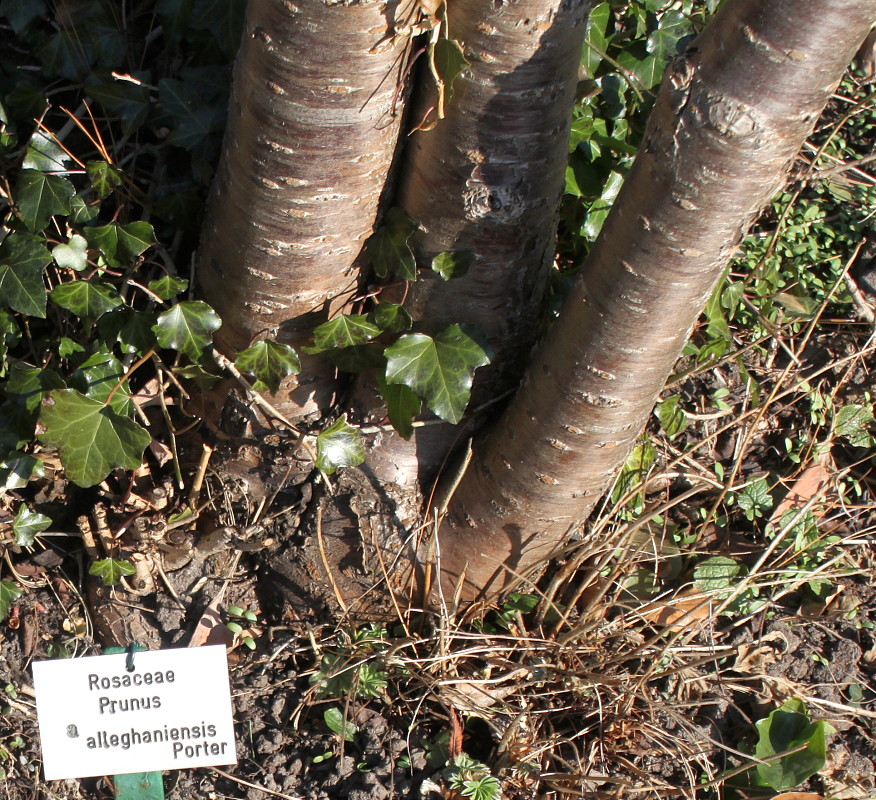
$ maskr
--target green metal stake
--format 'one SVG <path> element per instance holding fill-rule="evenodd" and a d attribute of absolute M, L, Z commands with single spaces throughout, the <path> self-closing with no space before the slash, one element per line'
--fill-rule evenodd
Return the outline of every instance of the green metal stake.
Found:
<path fill-rule="evenodd" d="M 155 771 L 117 775 L 113 777 L 113 782 L 116 800 L 165 800 L 162 773 Z M 126 648 L 114 647 L 104 649 L 106 654 L 112 654 L 127 653 L 128 657 L 126 667 L 128 671 L 133 671 L 134 652 L 147 649 L 133 643 Z"/>

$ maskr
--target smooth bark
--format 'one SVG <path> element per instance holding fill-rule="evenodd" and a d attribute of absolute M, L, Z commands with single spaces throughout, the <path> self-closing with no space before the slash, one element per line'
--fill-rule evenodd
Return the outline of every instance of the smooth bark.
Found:
<path fill-rule="evenodd" d="M 453 497 L 439 536 L 441 583 L 447 597 L 462 577 L 464 599 L 499 590 L 517 575 L 552 554 L 572 531 L 578 530 L 628 454 L 704 304 L 745 231 L 780 186 L 794 158 L 876 16 L 875 0 L 735 0 L 725 3 L 707 29 L 668 69 L 634 166 L 579 280 L 555 325 L 533 359 L 523 385 L 498 426 L 475 450 L 475 455 Z"/>
<path fill-rule="evenodd" d="M 397 87 L 405 68 L 406 38 L 393 35 L 398 2 L 333 3 L 321 0 L 250 0 L 241 48 L 237 58 L 224 147 L 201 244 L 199 278 L 202 294 L 224 320 L 216 341 L 230 354 L 267 335 L 297 348 L 306 343 L 313 328 L 350 300 L 360 283 L 356 260 L 372 229 L 396 145 L 401 115 Z M 334 394 L 333 370 L 324 360 L 304 356 L 300 382 L 289 379 L 273 402 L 290 417 L 313 413 L 327 406 Z"/>
<path fill-rule="evenodd" d="M 435 334 L 454 322 L 477 325 L 495 352 L 491 365 L 476 372 L 471 407 L 476 407 L 517 385 L 540 321 L 543 295 L 554 256 L 557 211 L 563 190 L 570 124 L 589 0 L 519 0 L 509 3 L 486 0 L 451 0 L 447 10 L 451 37 L 460 42 L 471 66 L 456 78 L 445 116 L 432 129 L 415 132 L 407 146 L 399 179 L 398 202 L 419 226 L 412 242 L 421 271 L 419 280 L 406 288 L 406 305 L 421 331 Z M 450 425 L 419 429 L 412 443 L 393 435 L 381 437 L 368 462 L 375 474 L 384 479 L 408 485 L 441 464 L 450 447 L 463 435 Z M 452 250 L 473 252 L 476 259 L 467 276 L 445 282 L 428 268 L 435 254 Z M 425 117 L 436 96 L 424 86 L 411 118 L 416 123 Z M 428 87 L 432 78 L 421 68 L 420 81 Z"/>

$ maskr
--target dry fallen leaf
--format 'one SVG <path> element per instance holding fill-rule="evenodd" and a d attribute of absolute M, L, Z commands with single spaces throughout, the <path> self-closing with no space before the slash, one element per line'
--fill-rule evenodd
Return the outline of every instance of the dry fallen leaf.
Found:
<path fill-rule="evenodd" d="M 783 633 L 775 631 L 762 637 L 757 641 L 740 645 L 735 662 L 732 668 L 735 672 L 750 674 L 762 674 L 766 667 L 777 662 L 788 649 L 788 642 Z"/>
<path fill-rule="evenodd" d="M 771 515 L 770 524 L 776 525 L 787 511 L 800 509 L 814 497 L 824 496 L 828 488 L 831 474 L 828 468 L 828 464 L 818 460 L 809 465 L 799 476 L 791 487 L 786 495 L 779 503 Z M 813 507 L 812 512 L 817 518 L 823 515 L 824 509 L 819 510 L 818 507 Z"/>
<path fill-rule="evenodd" d="M 786 792 L 775 796 L 770 800 L 825 800 L 822 796 L 818 794 L 801 792 Z"/>
<path fill-rule="evenodd" d="M 650 623 L 675 631 L 688 630 L 705 621 L 711 616 L 712 605 L 708 597 L 698 590 L 688 589 L 680 592 L 672 597 L 657 601 L 652 601 L 639 608 L 636 613 Z"/>

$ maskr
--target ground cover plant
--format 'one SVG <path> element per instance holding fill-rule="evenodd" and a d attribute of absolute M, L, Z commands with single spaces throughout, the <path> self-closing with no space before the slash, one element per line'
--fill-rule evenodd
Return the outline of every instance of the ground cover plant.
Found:
<path fill-rule="evenodd" d="M 553 796 L 766 797 L 804 787 L 814 796 L 866 797 L 874 770 L 872 531 L 872 219 L 875 191 L 868 166 L 873 134 L 872 53 L 863 50 L 800 153 L 790 180 L 739 246 L 623 469 L 594 515 L 533 581 L 519 581 L 487 608 L 468 610 L 451 596 L 425 612 L 405 593 L 350 594 L 349 577 L 380 582 L 342 546 L 353 519 L 359 536 L 377 535 L 378 509 L 363 491 L 349 492 L 345 469 L 365 457 L 369 437 L 422 430 L 421 400 L 442 420 L 461 420 L 468 396 L 404 371 L 404 363 L 434 361 L 457 387 L 498 351 L 457 319 L 439 330 L 410 332 L 411 315 L 390 291 L 313 327 L 302 344 L 262 338 L 230 352 L 213 348 L 221 317 L 197 292 L 202 209 L 217 164 L 234 53 L 243 27 L 243 4 L 201 0 L 120 5 L 93 0 L 59 5 L 4 0 L 0 81 L 4 232 L 0 250 L 3 547 L 0 667 L 5 690 L 0 760 L 10 797 L 112 796 L 107 780 L 43 783 L 27 665 L 32 658 L 82 656 L 110 643 L 185 644 L 219 618 L 232 651 L 240 763 L 235 771 L 205 770 L 167 776 L 170 797 L 460 796 L 481 798 Z M 579 274 L 638 151 L 664 67 L 701 30 L 718 3 L 604 2 L 590 10 L 576 89 L 555 268 L 550 272 L 544 317 L 554 314 Z M 274 396 L 308 364 L 356 373 L 381 357 L 387 414 L 363 421 L 345 404 L 324 424 L 284 423 Z M 391 207 L 365 248 L 377 277 L 415 267 L 418 231 L 408 212 Z M 452 17 L 425 35 L 445 120 L 452 120 L 456 53 Z M 473 266 L 474 251 L 453 249 L 429 261 L 437 285 L 456 285 Z M 252 406 L 276 427 L 253 432 Z M 350 511 L 338 515 L 323 497 L 344 496 Z M 219 413 L 230 383 L 244 398 Z"/>

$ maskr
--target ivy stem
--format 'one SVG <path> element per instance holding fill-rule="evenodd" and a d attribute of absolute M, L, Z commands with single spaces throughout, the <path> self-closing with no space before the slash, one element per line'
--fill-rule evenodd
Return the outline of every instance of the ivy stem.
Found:
<path fill-rule="evenodd" d="M 135 362 L 119 380 L 111 390 L 104 403 L 105 406 L 109 406 L 115 394 L 118 390 L 130 377 L 136 370 L 152 357 L 155 352 L 154 348 L 151 348 L 148 352 Z"/>

